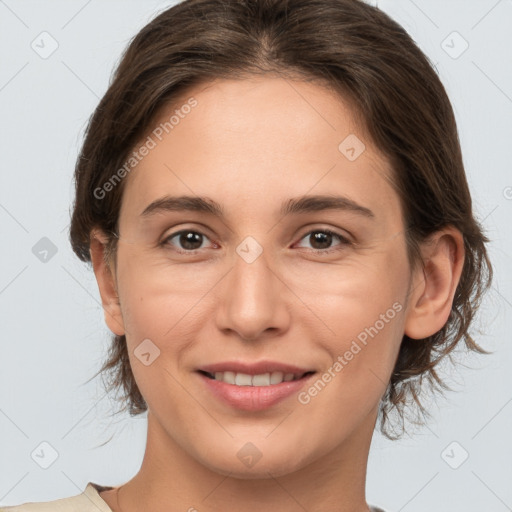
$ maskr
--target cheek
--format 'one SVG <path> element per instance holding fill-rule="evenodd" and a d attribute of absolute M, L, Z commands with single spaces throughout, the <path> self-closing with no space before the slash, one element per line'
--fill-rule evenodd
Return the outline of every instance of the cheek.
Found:
<path fill-rule="evenodd" d="M 367 398 L 371 401 L 384 392 L 395 363 L 403 336 L 405 320 L 405 300 L 408 283 L 408 269 L 405 251 L 399 251 L 398 246 L 395 252 L 375 254 L 370 264 L 352 266 L 349 271 L 341 270 L 337 276 L 329 282 L 313 295 L 310 293 L 307 301 L 314 305 L 314 311 L 321 322 L 316 321 L 315 325 L 322 325 L 327 334 L 322 342 L 332 361 L 331 365 L 337 362 L 336 368 L 330 369 L 338 378 L 332 380 L 338 382 L 332 387 L 341 390 L 346 396 L 350 395 L 357 401 Z"/>
<path fill-rule="evenodd" d="M 175 377 L 183 373 L 186 363 L 187 355 L 193 351 L 205 322 L 205 316 L 211 317 L 211 311 L 214 305 L 208 293 L 218 280 L 218 275 L 211 270 L 199 273 L 193 265 L 173 265 L 167 262 L 150 263 L 133 253 L 123 259 L 119 257 L 118 276 L 120 303 L 126 334 L 126 338 L 132 370 L 138 386 L 148 405 L 172 402 L 177 407 L 175 403 L 187 398 Z M 149 356 L 141 356 L 149 352 Z"/>
<path fill-rule="evenodd" d="M 338 436 L 345 436 L 363 422 L 367 415 L 376 410 L 386 389 L 395 364 L 403 333 L 404 317 L 404 309 L 401 301 L 389 292 L 373 303 L 364 300 L 365 294 L 355 296 L 343 306 L 343 301 L 337 301 L 337 313 L 332 308 L 330 316 L 325 313 L 326 323 L 329 323 L 335 333 L 325 338 L 319 343 L 328 355 L 325 361 L 325 366 L 308 387 L 302 390 L 298 397 L 299 403 L 303 405 L 312 429 L 319 430 L 328 438 L 332 435 L 332 429 L 338 429 Z M 329 411 L 330 420 L 326 420 L 325 411 Z"/>
<path fill-rule="evenodd" d="M 399 251 L 389 254 L 383 251 L 373 253 L 364 257 L 355 257 L 345 260 L 340 265 L 320 267 L 313 273 L 297 275 L 292 282 L 294 289 L 306 305 L 311 305 L 312 312 L 316 315 L 318 325 L 325 327 L 326 332 L 337 338 L 344 339 L 355 337 L 366 328 L 377 324 L 377 329 L 388 331 L 397 325 L 396 319 L 403 315 L 397 315 L 397 310 L 405 309 L 405 300 L 408 284 L 407 263 Z"/>
<path fill-rule="evenodd" d="M 161 340 L 168 336 L 173 337 L 173 332 L 182 332 L 191 324 L 191 320 L 201 309 L 197 304 L 216 284 L 219 272 L 211 266 L 205 266 L 201 269 L 194 265 L 177 264 L 163 258 L 149 258 L 134 251 L 130 254 L 120 255 L 118 271 L 119 293 L 123 317 L 128 335 L 150 337 Z"/>
<path fill-rule="evenodd" d="M 202 295 L 199 284 L 196 288 L 184 279 L 165 280 L 165 273 L 151 271 L 135 260 L 119 265 L 119 292 L 123 319 L 126 330 L 126 339 L 132 371 L 138 387 L 151 410 L 171 413 L 170 409 L 177 411 L 180 403 L 184 403 L 190 406 L 176 377 L 181 369 L 182 362 L 197 335 L 197 331 L 202 323 L 197 321 L 197 313 L 194 306 Z"/>

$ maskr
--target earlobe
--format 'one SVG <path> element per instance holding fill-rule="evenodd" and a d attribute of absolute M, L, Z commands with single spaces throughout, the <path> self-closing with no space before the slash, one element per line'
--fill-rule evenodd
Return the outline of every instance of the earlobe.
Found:
<path fill-rule="evenodd" d="M 117 335 L 124 335 L 125 332 L 117 290 L 115 278 L 115 272 L 108 264 L 105 257 L 108 239 L 104 232 L 99 229 L 92 229 L 90 236 L 90 251 L 91 259 L 102 302 L 106 323 L 110 330 Z"/>
<path fill-rule="evenodd" d="M 463 236 L 456 228 L 448 227 L 435 233 L 421 247 L 424 264 L 423 269 L 419 267 L 413 280 L 414 284 L 409 293 L 409 301 L 408 312 L 405 325 L 405 334 L 411 339 L 424 339 L 436 333 L 446 324 L 452 308 L 453 300 L 461 275 L 465 256 Z"/>

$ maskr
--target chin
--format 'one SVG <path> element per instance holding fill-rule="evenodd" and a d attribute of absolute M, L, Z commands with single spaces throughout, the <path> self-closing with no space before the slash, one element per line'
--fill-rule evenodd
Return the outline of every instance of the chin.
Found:
<path fill-rule="evenodd" d="M 221 475 L 244 480 L 268 479 L 270 476 L 275 477 L 283 476 L 299 470 L 306 466 L 309 462 L 304 459 L 304 453 L 300 454 L 300 459 L 296 458 L 299 454 L 295 448 L 291 447 L 288 453 L 284 450 L 277 453 L 272 447 L 268 447 L 259 451 L 252 443 L 247 442 L 239 449 L 234 451 L 232 456 L 226 456 L 227 450 L 219 453 L 212 453 L 210 459 L 198 458 L 198 462 L 212 471 Z"/>

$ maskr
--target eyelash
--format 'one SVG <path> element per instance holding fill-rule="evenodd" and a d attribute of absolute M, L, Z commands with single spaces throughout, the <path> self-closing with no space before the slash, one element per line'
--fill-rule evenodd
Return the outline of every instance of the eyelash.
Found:
<path fill-rule="evenodd" d="M 329 254 L 343 249 L 347 246 L 352 244 L 352 242 L 340 234 L 326 228 L 327 229 L 315 229 L 308 232 L 301 237 L 300 241 L 314 233 L 322 233 L 330 235 L 336 238 L 340 241 L 339 245 L 332 248 L 324 249 L 309 249 L 309 251 L 318 254 Z M 191 229 L 184 229 L 171 234 L 167 237 L 159 244 L 163 247 L 167 247 L 170 245 L 169 241 L 179 235 L 186 233 L 195 233 L 207 238 L 209 237 L 202 232 Z M 175 249 L 177 253 L 184 254 L 195 255 L 200 249 L 191 250 Z"/>

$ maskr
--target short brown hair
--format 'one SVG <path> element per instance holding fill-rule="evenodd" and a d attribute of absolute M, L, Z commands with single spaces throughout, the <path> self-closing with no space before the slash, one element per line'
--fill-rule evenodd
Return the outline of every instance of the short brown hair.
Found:
<path fill-rule="evenodd" d="M 420 243 L 437 230 L 450 224 L 460 230 L 464 238 L 465 261 L 448 320 L 442 330 L 423 340 L 413 340 L 404 335 L 394 370 L 380 406 L 381 431 L 390 438 L 396 438 L 387 427 L 389 414 L 394 410 L 403 423 L 407 405 L 416 403 L 423 414 L 427 413 L 419 400 L 422 382 L 441 392 L 446 387 L 436 371 L 437 364 L 463 340 L 468 349 L 486 353 L 469 335 L 469 328 L 484 292 L 492 281 L 492 268 L 484 245 L 488 240 L 473 215 L 471 197 L 466 179 L 454 113 L 445 90 L 431 63 L 403 28 L 380 10 L 359 0 L 186 0 L 159 14 L 134 37 L 123 55 L 107 91 L 90 119 L 75 171 L 76 195 L 70 231 L 72 250 L 84 261 L 90 261 L 90 232 L 96 226 L 108 233 L 116 233 L 123 188 L 123 181 L 100 200 L 95 193 L 123 164 L 133 147 L 148 130 L 161 110 L 194 85 L 218 78 L 239 78 L 270 73 L 305 80 L 315 80 L 337 91 L 344 100 L 350 102 L 367 135 L 392 164 L 395 185 L 403 210 L 410 265 L 422 264 L 418 249 Z M 107 390 L 122 389 L 125 405 L 133 416 L 148 409 L 134 379 L 129 362 L 125 336 L 114 336 L 107 359 L 100 371 L 109 376 Z M 110 246 L 114 252 L 116 239 L 112 237 Z"/>

